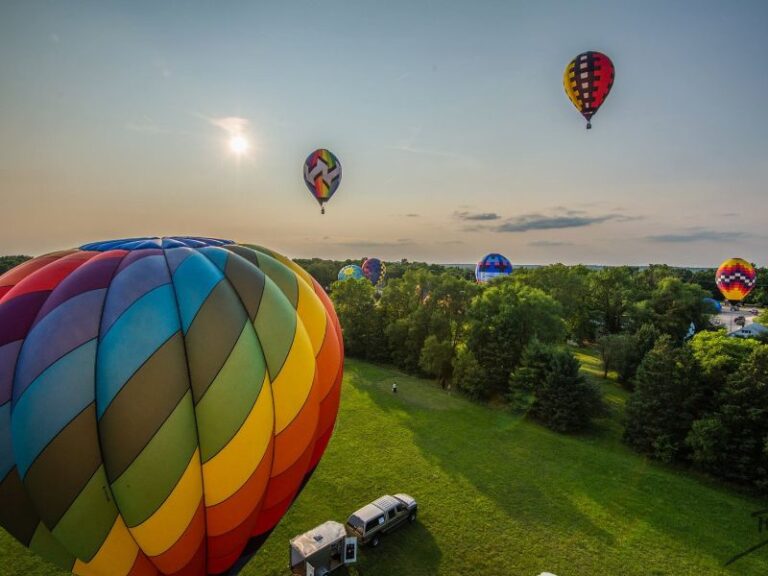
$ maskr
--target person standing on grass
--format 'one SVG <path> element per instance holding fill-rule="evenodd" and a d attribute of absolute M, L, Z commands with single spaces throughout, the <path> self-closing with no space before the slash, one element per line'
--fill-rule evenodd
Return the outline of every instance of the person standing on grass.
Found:
<path fill-rule="evenodd" d="M 392 387 L 392 391 L 395 395 L 396 394 L 398 389 L 397 384 L 396 382 L 393 382 Z"/>

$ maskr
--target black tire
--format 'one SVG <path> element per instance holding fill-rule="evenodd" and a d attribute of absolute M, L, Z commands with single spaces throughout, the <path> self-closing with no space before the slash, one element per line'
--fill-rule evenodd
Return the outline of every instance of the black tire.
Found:
<path fill-rule="evenodd" d="M 417 511 L 415 508 L 410 514 L 408 518 L 408 520 L 410 523 L 414 523 L 416 520 L 417 515 Z"/>
<path fill-rule="evenodd" d="M 380 539 L 378 534 L 371 539 L 370 544 L 371 547 L 374 548 L 378 547 L 380 543 Z"/>

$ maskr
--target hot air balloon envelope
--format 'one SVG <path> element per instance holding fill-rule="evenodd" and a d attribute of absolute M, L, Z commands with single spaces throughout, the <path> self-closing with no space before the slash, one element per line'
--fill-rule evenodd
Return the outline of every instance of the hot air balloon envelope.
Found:
<path fill-rule="evenodd" d="M 496 277 L 501 276 L 510 275 L 513 269 L 510 261 L 502 255 L 497 253 L 492 253 L 485 256 L 476 266 L 475 274 L 478 282 L 483 283 L 487 282 Z"/>
<path fill-rule="evenodd" d="M 370 258 L 363 261 L 362 266 L 362 270 L 366 278 L 375 286 L 380 286 L 383 284 L 386 274 L 386 266 L 379 258 Z"/>
<path fill-rule="evenodd" d="M 353 279 L 357 280 L 365 277 L 363 271 L 361 267 L 356 265 L 347 265 L 340 269 L 338 276 L 338 280 L 343 281 Z"/>
<path fill-rule="evenodd" d="M 569 63 L 565 70 L 563 80 L 565 92 L 573 104 L 587 121 L 587 129 L 591 128 L 591 120 L 607 97 L 613 85 L 615 74 L 613 63 L 606 55 L 596 51 L 587 51 L 577 56 Z"/>
<path fill-rule="evenodd" d="M 0 524 L 21 543 L 66 570 L 83 575 L 126 576 L 180 574 L 221 574 L 244 564 L 278 522 L 320 460 L 333 430 L 338 404 L 343 361 L 341 333 L 331 302 L 316 282 L 293 262 L 271 251 L 208 238 L 172 237 L 100 242 L 35 258 L 0 276 Z"/>
<path fill-rule="evenodd" d="M 342 172 L 341 164 L 337 157 L 327 149 L 318 149 L 311 153 L 307 158 L 304 164 L 303 171 L 305 183 L 310 192 L 320 205 L 322 214 L 324 212 L 324 204 L 331 198 L 338 188 L 341 180 Z"/>
<path fill-rule="evenodd" d="M 732 258 L 723 262 L 718 269 L 716 273 L 716 282 L 717 286 L 725 298 L 730 301 L 739 302 L 746 298 L 756 285 L 757 274 L 755 268 L 748 262 L 740 258 Z"/>

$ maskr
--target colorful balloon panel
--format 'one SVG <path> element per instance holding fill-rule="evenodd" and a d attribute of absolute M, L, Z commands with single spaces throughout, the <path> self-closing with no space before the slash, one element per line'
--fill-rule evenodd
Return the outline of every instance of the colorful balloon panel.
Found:
<path fill-rule="evenodd" d="M 485 283 L 498 276 L 510 275 L 513 269 L 510 261 L 502 255 L 497 253 L 492 253 L 485 256 L 476 266 L 475 274 L 476 278 L 479 283 Z"/>
<path fill-rule="evenodd" d="M 330 438 L 338 409 L 343 360 L 341 329 L 328 296 L 312 278 L 290 260 L 267 250 L 215 239 L 189 238 L 146 238 L 97 243 L 36 258 L 0 276 L 0 525 L 23 544 L 64 569 L 80 575 L 222 574 L 243 565 L 278 522 L 316 467 Z"/>
<path fill-rule="evenodd" d="M 716 273 L 716 283 L 718 288 L 726 299 L 732 301 L 740 301 L 746 298 L 756 285 L 757 275 L 755 268 L 748 262 L 740 258 L 732 258 L 723 262 L 718 269 Z"/>
<path fill-rule="evenodd" d="M 361 267 L 364 275 L 374 286 L 382 286 L 386 273 L 386 266 L 379 258 L 370 258 L 364 260 Z"/>
<path fill-rule="evenodd" d="M 591 128 L 591 119 L 604 102 L 611 90 L 615 76 L 615 72 L 613 64 L 608 56 L 596 51 L 587 51 L 577 56 L 569 63 L 565 70 L 563 80 L 565 92 L 573 104 L 587 121 L 587 128 Z"/>
<path fill-rule="evenodd" d="M 307 158 L 304 164 L 303 171 L 305 184 L 311 193 L 321 206 L 331 198 L 338 188 L 341 180 L 342 172 L 341 164 L 337 157 L 327 149 L 318 149 L 311 153 Z"/>
<path fill-rule="evenodd" d="M 338 280 L 343 281 L 353 279 L 357 280 L 365 277 L 364 273 L 361 267 L 356 265 L 347 265 L 340 269 L 338 276 Z"/>
<path fill-rule="evenodd" d="M 722 306 L 720 302 L 712 298 L 704 298 L 703 301 L 711 313 L 718 313 L 722 312 Z"/>

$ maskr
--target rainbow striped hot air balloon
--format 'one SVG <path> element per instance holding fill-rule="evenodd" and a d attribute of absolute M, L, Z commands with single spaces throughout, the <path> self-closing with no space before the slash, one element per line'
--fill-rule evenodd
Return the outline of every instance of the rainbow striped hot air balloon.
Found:
<path fill-rule="evenodd" d="M 730 258 L 721 264 L 716 273 L 716 282 L 717 286 L 725 298 L 730 301 L 739 302 L 746 298 L 756 285 L 757 274 L 755 268 L 748 262 L 740 258 Z"/>
<path fill-rule="evenodd" d="M 338 188 L 341 180 L 342 172 L 341 164 L 337 157 L 327 149 L 317 149 L 308 156 L 304 164 L 303 171 L 305 183 L 310 192 L 320 205 L 322 214 L 326 213 L 324 205 L 331 198 Z"/>
<path fill-rule="evenodd" d="M 288 259 L 267 250 L 220 240 L 188 238 L 149 238 L 97 243 L 36 258 L 0 276 L 0 524 L 24 545 L 66 570 L 78 575 L 143 576 L 166 574 L 221 574 L 238 568 L 252 555 L 286 511 L 318 463 L 329 440 L 337 414 L 343 359 L 341 331 L 331 302 L 312 277 Z"/>

